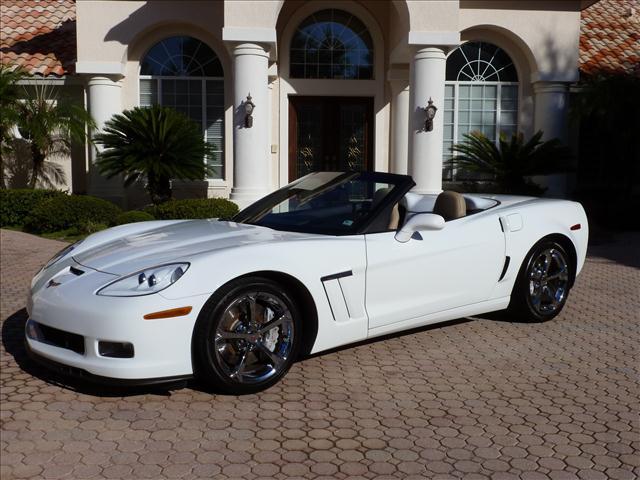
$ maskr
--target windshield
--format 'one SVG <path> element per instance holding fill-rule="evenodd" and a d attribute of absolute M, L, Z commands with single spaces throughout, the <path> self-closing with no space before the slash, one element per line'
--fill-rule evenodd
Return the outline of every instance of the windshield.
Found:
<path fill-rule="evenodd" d="M 353 172 L 315 172 L 299 179 L 253 204 L 238 214 L 233 220 L 237 222 L 262 226 L 278 230 L 337 235 L 360 233 L 364 227 L 374 222 L 377 215 L 389 208 L 414 184 L 409 176 L 379 173 Z"/>

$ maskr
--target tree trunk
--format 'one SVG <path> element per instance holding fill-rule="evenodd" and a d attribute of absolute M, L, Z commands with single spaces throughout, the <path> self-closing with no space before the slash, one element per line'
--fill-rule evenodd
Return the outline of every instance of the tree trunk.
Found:
<path fill-rule="evenodd" d="M 153 204 L 156 205 L 167 201 L 172 198 L 172 191 L 169 177 L 162 176 L 156 176 L 153 172 L 149 172 L 147 176 L 147 189 Z"/>
<path fill-rule="evenodd" d="M 32 155 L 32 166 L 31 177 L 29 181 L 29 188 L 34 189 L 36 188 L 37 181 L 39 176 L 42 171 L 45 160 L 45 156 L 39 149 L 33 140 L 30 147 Z"/>

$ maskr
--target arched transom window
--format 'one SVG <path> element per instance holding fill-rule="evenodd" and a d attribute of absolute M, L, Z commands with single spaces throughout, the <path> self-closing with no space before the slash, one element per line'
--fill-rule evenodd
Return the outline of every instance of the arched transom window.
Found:
<path fill-rule="evenodd" d="M 314 13 L 302 22 L 293 36 L 290 52 L 290 77 L 295 78 L 338 79 L 373 79 L 373 44 L 371 36 L 367 28 L 358 18 L 347 12 L 336 9 L 328 9 Z"/>
<path fill-rule="evenodd" d="M 205 160 L 214 170 L 213 178 L 224 178 L 224 86 L 222 66 L 217 56 L 209 46 L 194 38 L 186 36 L 173 36 L 160 41 L 149 50 L 141 62 L 140 79 L 140 106 L 148 106 L 158 104 L 171 107 L 187 115 L 201 127 L 204 139 L 214 147 L 214 154 Z"/>
<path fill-rule="evenodd" d="M 463 135 L 477 130 L 496 142 L 501 133 L 510 136 L 517 131 L 518 101 L 518 78 L 516 69 L 509 55 L 497 46 L 484 42 L 471 41 L 464 44 L 451 53 L 448 58 L 446 68 L 444 135 L 444 167 L 443 178 L 447 180 L 466 179 L 471 178 L 467 172 L 455 171 L 451 166 L 451 146 L 463 140 Z"/>

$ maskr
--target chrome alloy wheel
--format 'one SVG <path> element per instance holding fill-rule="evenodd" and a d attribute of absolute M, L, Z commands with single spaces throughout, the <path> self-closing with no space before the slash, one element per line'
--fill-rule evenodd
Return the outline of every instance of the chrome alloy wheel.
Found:
<path fill-rule="evenodd" d="M 568 291 L 569 281 L 569 272 L 568 263 L 564 256 L 564 253 L 555 248 L 547 248 L 541 252 L 532 262 L 528 272 L 529 290 L 529 298 L 531 305 L 536 312 L 543 315 L 547 315 L 553 313 L 561 307 Z"/>
<path fill-rule="evenodd" d="M 218 363 L 230 379 L 239 383 L 250 384 L 263 382 L 279 372 L 291 354 L 294 338 L 294 322 L 291 313 L 284 300 L 273 293 L 259 292 L 251 292 L 242 294 L 231 301 L 224 312 L 215 332 L 214 348 Z"/>

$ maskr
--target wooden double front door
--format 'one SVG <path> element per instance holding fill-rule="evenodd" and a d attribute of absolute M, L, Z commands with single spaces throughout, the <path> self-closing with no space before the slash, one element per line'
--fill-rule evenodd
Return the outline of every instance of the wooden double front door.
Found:
<path fill-rule="evenodd" d="M 373 170 L 373 97 L 327 97 L 293 96 L 289 98 L 289 182 L 315 171 Z"/>

